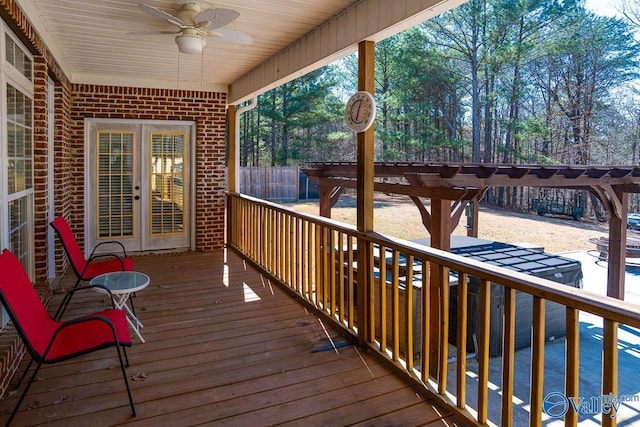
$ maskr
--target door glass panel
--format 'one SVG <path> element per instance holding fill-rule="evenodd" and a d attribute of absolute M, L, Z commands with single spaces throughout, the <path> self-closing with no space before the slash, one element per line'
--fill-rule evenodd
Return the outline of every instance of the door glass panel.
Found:
<path fill-rule="evenodd" d="M 184 132 L 150 133 L 150 161 L 149 170 L 151 171 L 150 182 L 151 189 L 150 208 L 151 221 L 150 234 L 155 235 L 180 234 L 184 233 L 184 214 L 183 210 L 184 196 L 184 171 L 183 167 L 184 153 L 184 143 L 186 136 Z"/>
<path fill-rule="evenodd" d="M 133 235 L 133 172 L 134 157 L 133 148 L 134 134 L 130 132 L 121 132 L 117 131 L 107 132 L 99 131 L 98 135 L 97 154 L 98 181 L 97 210 L 97 234 L 99 238 L 115 238 Z"/>

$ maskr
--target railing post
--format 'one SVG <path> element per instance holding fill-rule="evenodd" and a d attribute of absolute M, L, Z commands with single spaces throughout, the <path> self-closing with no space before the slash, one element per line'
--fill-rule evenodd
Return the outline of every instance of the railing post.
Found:
<path fill-rule="evenodd" d="M 478 360 L 478 404 L 477 402 L 478 420 L 479 424 L 486 424 L 488 417 L 488 396 L 489 364 L 490 314 L 491 282 L 483 279 L 480 281 L 479 318 L 478 337 L 479 341 Z"/>
<path fill-rule="evenodd" d="M 515 353 L 514 349 L 515 343 L 515 325 L 516 303 L 516 293 L 514 289 L 510 288 L 504 288 L 504 318 L 502 352 L 502 413 L 501 422 L 503 426 L 513 425 L 513 397 L 514 383 L 513 379 L 515 364 Z"/>
<path fill-rule="evenodd" d="M 370 343 L 374 341 L 375 329 L 373 325 L 374 319 L 372 312 L 372 305 L 373 297 L 372 293 L 373 283 L 373 245 L 370 241 L 358 238 L 357 261 L 357 312 L 358 338 L 361 343 L 365 342 Z M 385 284 L 384 280 L 381 280 L 381 287 Z"/>
<path fill-rule="evenodd" d="M 566 337 L 565 396 L 570 398 L 579 396 L 579 368 L 580 364 L 579 351 L 579 344 L 580 339 L 579 334 L 579 310 L 567 306 L 566 311 Z M 577 412 L 573 410 L 568 410 L 565 416 L 565 425 L 569 427 L 575 427 L 578 423 L 578 416 Z"/>
<path fill-rule="evenodd" d="M 444 271 L 435 264 L 431 266 L 431 280 L 429 288 L 431 305 L 430 310 L 431 322 L 430 326 L 431 330 L 429 346 L 430 352 L 430 360 L 434 361 L 438 361 L 440 357 L 441 323 L 444 315 L 441 311 L 443 294 L 440 292 L 441 284 L 445 282 L 445 278 L 441 277 Z M 450 247 L 451 201 L 440 199 L 431 199 L 431 246 L 438 249 L 449 251 Z M 438 365 L 434 363 L 428 372 L 434 377 L 438 376 Z"/>
<path fill-rule="evenodd" d="M 466 407 L 466 382 L 467 360 L 467 329 L 468 281 L 468 276 L 464 273 L 458 273 L 458 283 L 456 309 L 457 310 L 456 325 L 457 331 L 456 344 L 457 348 L 456 355 L 456 401 L 458 408 L 464 410 Z"/>
<path fill-rule="evenodd" d="M 602 376 L 602 395 L 617 398 L 618 390 L 618 322 L 604 318 L 603 333 L 603 353 Z M 602 412 L 602 426 L 609 427 L 615 427 L 617 424 L 617 418 L 608 413 Z"/>
<path fill-rule="evenodd" d="M 531 360 L 531 375 L 530 398 L 530 426 L 542 426 L 543 398 L 544 372 L 544 354 L 545 332 L 545 299 L 533 296 L 533 303 L 532 337 Z"/>
<path fill-rule="evenodd" d="M 233 245 L 234 241 L 233 236 L 234 238 L 234 233 L 232 229 L 233 223 L 231 219 L 234 213 L 233 204 L 233 199 L 231 195 L 227 193 L 225 197 L 226 197 L 226 212 L 227 210 L 226 219 L 226 245 Z"/>

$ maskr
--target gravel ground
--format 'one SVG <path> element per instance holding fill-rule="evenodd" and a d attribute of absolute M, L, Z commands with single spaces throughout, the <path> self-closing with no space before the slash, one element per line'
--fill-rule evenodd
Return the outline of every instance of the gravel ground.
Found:
<path fill-rule="evenodd" d="M 525 242 L 544 247 L 546 252 L 553 253 L 595 249 L 587 240 L 592 237 L 608 236 L 607 225 L 586 220 L 575 221 L 568 217 L 543 217 L 536 214 L 481 206 L 479 214 L 479 238 L 508 243 Z M 421 221 L 421 217 L 417 208 L 408 197 L 376 193 L 374 208 L 374 228 L 377 232 L 405 239 L 415 239 L 429 236 Z M 355 225 L 356 221 L 356 199 L 354 194 L 343 194 L 332 210 L 332 219 Z M 301 212 L 319 214 L 318 200 L 313 200 L 308 202 L 282 203 L 285 205 Z M 453 235 L 466 235 L 466 217 L 463 216 Z M 630 231 L 628 238 L 640 239 L 640 233 Z"/>

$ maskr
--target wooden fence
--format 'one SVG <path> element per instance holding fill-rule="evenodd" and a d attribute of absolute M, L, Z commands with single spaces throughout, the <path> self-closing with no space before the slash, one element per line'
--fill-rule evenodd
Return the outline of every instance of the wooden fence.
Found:
<path fill-rule="evenodd" d="M 240 168 L 240 193 L 263 199 L 270 200 L 297 200 L 299 195 L 299 168 L 296 166 L 288 167 L 244 167 Z"/>

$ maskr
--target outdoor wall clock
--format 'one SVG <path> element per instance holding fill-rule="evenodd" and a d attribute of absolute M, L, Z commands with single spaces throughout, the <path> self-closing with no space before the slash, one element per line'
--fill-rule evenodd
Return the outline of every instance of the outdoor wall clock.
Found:
<path fill-rule="evenodd" d="M 359 91 L 352 95 L 347 103 L 345 113 L 345 118 L 347 126 L 356 133 L 363 132 L 369 128 L 373 123 L 376 113 L 376 105 L 374 97 L 369 92 L 363 91 Z"/>

